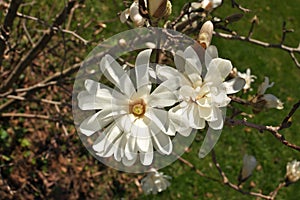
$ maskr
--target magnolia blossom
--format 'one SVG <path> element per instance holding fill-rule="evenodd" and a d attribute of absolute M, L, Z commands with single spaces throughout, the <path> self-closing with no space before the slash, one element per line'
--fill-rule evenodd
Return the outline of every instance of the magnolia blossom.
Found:
<path fill-rule="evenodd" d="M 105 77 L 116 87 L 114 89 L 90 79 L 85 81 L 85 91 L 80 92 L 78 96 L 79 107 L 83 110 L 96 110 L 97 112 L 83 121 L 80 126 L 80 131 L 88 137 L 98 131 L 100 135 L 93 145 L 93 149 L 97 152 L 96 154 L 101 157 L 109 157 L 113 155 L 115 160 L 120 161 L 126 166 L 130 166 L 134 164 L 139 154 L 142 165 L 150 165 L 153 160 L 153 154 L 154 148 L 163 155 L 169 155 L 172 151 L 172 143 L 168 134 L 175 135 L 168 130 L 169 125 L 168 118 L 168 112 L 163 108 L 173 105 L 178 100 L 174 92 L 178 87 L 179 80 L 171 79 L 163 82 L 151 92 L 152 86 L 149 79 L 149 60 L 152 50 L 145 50 L 138 54 L 134 68 L 135 80 L 131 79 L 127 72 L 109 55 L 104 56 L 100 63 L 100 69 Z"/>
<path fill-rule="evenodd" d="M 277 97 L 272 94 L 265 94 L 266 90 L 274 85 L 274 83 L 273 81 L 270 85 L 268 77 L 265 77 L 265 79 L 263 83 L 259 86 L 256 97 L 251 101 L 252 104 L 255 112 L 259 112 L 265 108 L 269 109 L 270 108 L 283 109 L 283 104 Z"/>
<path fill-rule="evenodd" d="M 202 67 L 202 65 L 197 54 L 192 47 L 188 47 L 184 52 L 180 51 L 176 52 L 174 59 L 176 66 L 179 70 L 168 67 L 157 67 L 157 76 L 163 80 L 170 80 L 176 77 L 180 78 L 181 85 L 178 95 L 181 103 L 169 110 L 169 115 L 172 122 L 171 126 L 180 133 L 185 136 L 189 135 L 190 130 L 184 126 L 187 122 L 189 127 L 196 129 L 203 129 L 205 126 L 205 121 L 208 121 L 209 127 L 215 130 L 221 130 L 224 123 L 222 108 L 226 107 L 229 103 L 231 99 L 226 95 L 235 93 L 242 89 L 245 83 L 244 79 L 237 77 L 228 81 L 224 82 L 229 73 L 231 72 L 232 66 L 231 61 L 217 57 L 217 49 L 213 46 L 209 46 L 206 52 L 205 66 Z M 179 120 L 173 120 L 175 116 L 180 116 L 182 120 L 178 123 Z"/>
<path fill-rule="evenodd" d="M 286 167 L 286 179 L 290 182 L 292 183 L 298 181 L 300 178 L 300 163 L 299 161 L 293 160 L 293 161 L 288 163 Z"/>
<path fill-rule="evenodd" d="M 242 78 L 245 79 L 246 83 L 243 88 L 245 90 L 252 90 L 251 85 L 252 81 L 253 83 L 257 77 L 255 75 L 251 75 L 251 71 L 249 67 L 246 71 L 246 73 L 242 73 L 238 71 L 237 70 L 237 75 Z"/>
<path fill-rule="evenodd" d="M 147 194 L 153 193 L 151 194 L 157 194 L 157 193 L 167 189 L 170 185 L 170 182 L 167 180 L 171 179 L 171 177 L 166 175 L 163 175 L 163 173 L 156 170 L 152 168 L 150 173 L 144 178 L 142 179 L 141 183 L 143 191 Z"/>
<path fill-rule="evenodd" d="M 239 181 L 242 182 L 246 180 L 252 175 L 253 171 L 257 165 L 257 162 L 255 157 L 254 156 L 245 154 L 243 158 L 243 165 L 240 176 L 239 177 Z"/>
<path fill-rule="evenodd" d="M 140 15 L 139 8 L 139 4 L 137 0 L 135 0 L 130 7 L 130 8 L 125 9 L 121 14 L 120 17 L 121 22 L 124 23 L 130 18 L 133 23 L 138 27 L 140 27 L 144 25 L 146 21 L 146 19 L 142 16 Z"/>

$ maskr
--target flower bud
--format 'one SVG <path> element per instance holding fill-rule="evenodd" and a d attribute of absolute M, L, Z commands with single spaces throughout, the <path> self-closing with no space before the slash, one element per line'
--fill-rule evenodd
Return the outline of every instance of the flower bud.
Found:
<path fill-rule="evenodd" d="M 257 164 L 256 158 L 254 156 L 245 154 L 243 158 L 243 166 L 241 172 L 239 176 L 239 181 L 240 183 L 245 181 L 252 175 L 253 171 L 255 168 Z"/>
<path fill-rule="evenodd" d="M 288 183 L 293 183 L 299 180 L 300 178 L 300 162 L 295 160 L 294 160 L 291 162 L 287 163 L 286 170 L 286 181 L 290 182 Z"/>
<path fill-rule="evenodd" d="M 208 21 L 203 24 L 201 29 L 200 30 L 197 40 L 200 45 L 205 49 L 210 45 L 212 39 L 213 29 L 214 29 L 213 24 L 211 21 Z"/>
<path fill-rule="evenodd" d="M 148 3 L 148 8 L 150 16 L 154 17 L 155 18 L 161 18 L 170 15 L 172 10 L 172 5 L 170 1 L 168 0 L 149 0 Z"/>

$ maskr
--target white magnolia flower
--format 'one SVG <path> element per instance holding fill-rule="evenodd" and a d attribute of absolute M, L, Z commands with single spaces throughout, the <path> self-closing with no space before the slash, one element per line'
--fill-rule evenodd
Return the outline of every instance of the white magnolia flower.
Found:
<path fill-rule="evenodd" d="M 103 57 L 100 63 L 100 68 L 104 75 L 116 88 L 114 89 L 95 81 L 89 79 L 85 81 L 85 91 L 81 91 L 78 96 L 79 107 L 83 110 L 96 110 L 97 112 L 83 121 L 80 126 L 81 132 L 87 136 L 90 136 L 99 130 L 100 135 L 93 145 L 93 149 L 97 152 L 96 154 L 101 157 L 109 157 L 113 155 L 115 160 L 120 161 L 126 166 L 130 166 L 134 164 L 139 154 L 140 160 L 143 165 L 150 165 L 153 160 L 153 154 L 154 148 L 160 153 L 164 155 L 169 155 L 172 151 L 172 143 L 168 134 L 172 133 L 168 129 L 169 125 L 168 118 L 168 113 L 163 107 L 172 106 L 177 100 L 177 96 L 173 93 L 178 87 L 179 80 L 174 79 L 168 80 L 162 83 L 151 92 L 151 84 L 149 80 L 149 60 L 152 50 L 145 50 L 138 54 L 134 68 L 135 76 L 135 85 L 128 74 L 122 68 L 109 54 Z"/>
<path fill-rule="evenodd" d="M 191 129 L 182 126 L 187 122 L 191 128 L 198 129 L 203 129 L 205 126 L 205 121 L 208 121 L 209 127 L 215 130 L 221 130 L 224 124 L 223 113 L 221 109 L 227 106 L 231 99 L 226 95 L 235 93 L 242 89 L 245 83 L 244 79 L 237 77 L 228 81 L 224 82 L 225 79 L 231 71 L 232 65 L 230 61 L 222 58 L 217 58 L 217 50 L 214 46 L 210 46 L 206 51 L 206 55 L 205 68 L 203 68 L 197 54 L 192 47 L 188 47 L 184 52 L 180 51 L 176 52 L 174 59 L 176 66 L 180 71 L 169 67 L 157 67 L 157 76 L 163 80 L 170 80 L 175 77 L 179 77 L 181 82 L 181 86 L 179 90 L 179 99 L 182 101 L 177 105 L 169 110 L 169 116 L 172 121 L 171 125 L 180 133 L 185 136 L 189 135 Z M 183 120 L 173 120 L 175 116 L 180 116 Z M 180 125 L 175 121 L 181 121 Z"/>
<path fill-rule="evenodd" d="M 245 79 L 246 83 L 243 88 L 245 90 L 252 90 L 251 85 L 252 81 L 253 83 L 257 77 L 255 75 L 251 75 L 251 71 L 249 67 L 246 71 L 246 73 L 242 73 L 238 71 L 237 70 L 237 75 L 242 78 Z"/>
<path fill-rule="evenodd" d="M 170 185 L 170 182 L 167 180 L 171 179 L 171 177 L 166 175 L 163 175 L 163 173 L 156 170 L 152 168 L 150 173 L 144 178 L 142 179 L 141 183 L 143 191 L 147 194 L 153 193 L 151 194 L 157 194 L 157 193 L 167 189 Z"/>
<path fill-rule="evenodd" d="M 270 108 L 283 109 L 283 104 L 277 97 L 272 94 L 265 94 L 266 90 L 274 85 L 274 83 L 273 81 L 270 85 L 268 77 L 265 77 L 265 79 L 263 83 L 259 86 L 256 97 L 251 101 L 252 104 L 255 112 L 259 112 L 265 108 L 270 109 Z"/>
<path fill-rule="evenodd" d="M 286 167 L 286 177 L 288 181 L 292 183 L 298 181 L 300 178 L 300 162 L 295 160 L 292 160 L 294 161 L 288 163 Z"/>
<path fill-rule="evenodd" d="M 133 23 L 138 27 L 140 27 L 144 25 L 146 21 L 146 19 L 142 16 L 140 15 L 139 10 L 139 4 L 137 0 L 135 0 L 130 7 L 130 8 L 125 9 L 121 14 L 120 17 L 121 22 L 124 23 L 130 18 Z"/>
<path fill-rule="evenodd" d="M 242 182 L 246 180 L 252 175 L 253 171 L 257 165 L 257 162 L 255 157 L 254 156 L 245 154 L 243 158 L 243 165 L 241 173 L 239 178 L 240 182 Z"/>

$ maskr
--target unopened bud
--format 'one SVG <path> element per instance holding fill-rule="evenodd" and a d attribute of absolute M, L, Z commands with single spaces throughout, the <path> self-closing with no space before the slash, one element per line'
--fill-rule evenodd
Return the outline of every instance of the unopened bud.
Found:
<path fill-rule="evenodd" d="M 205 49 L 210 45 L 212 39 L 213 29 L 214 29 L 213 24 L 211 21 L 208 21 L 203 24 L 198 36 L 198 39 L 197 40 L 200 45 Z"/>
<path fill-rule="evenodd" d="M 148 3 L 149 3 L 148 7 L 150 16 L 154 17 L 155 18 L 161 18 L 170 15 L 172 11 L 172 5 L 170 1 L 168 0 L 149 0 Z"/>

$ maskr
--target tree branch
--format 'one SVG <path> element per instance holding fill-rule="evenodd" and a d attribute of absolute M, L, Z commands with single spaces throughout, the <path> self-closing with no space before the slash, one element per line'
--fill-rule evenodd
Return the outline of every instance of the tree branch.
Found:
<path fill-rule="evenodd" d="M 3 26 L 1 27 L 0 34 L 0 66 L 2 65 L 3 57 L 6 48 L 6 44 L 9 38 L 9 36 L 13 23 L 14 20 L 16 16 L 17 11 L 22 2 L 22 0 L 11 0 L 10 4 L 9 5 L 8 11 L 5 17 Z"/>
<path fill-rule="evenodd" d="M 70 0 L 67 5 L 63 10 L 56 18 L 53 23 L 51 27 L 46 30 L 44 34 L 37 44 L 37 45 L 32 48 L 27 54 L 16 66 L 10 74 L 8 78 L 3 82 L 0 88 L 0 92 L 6 91 L 10 88 L 11 88 L 13 84 L 18 78 L 25 69 L 42 50 L 44 49 L 55 33 L 55 29 L 52 28 L 54 27 L 58 27 L 65 21 L 66 17 L 72 8 L 75 4 L 76 0 Z"/>

